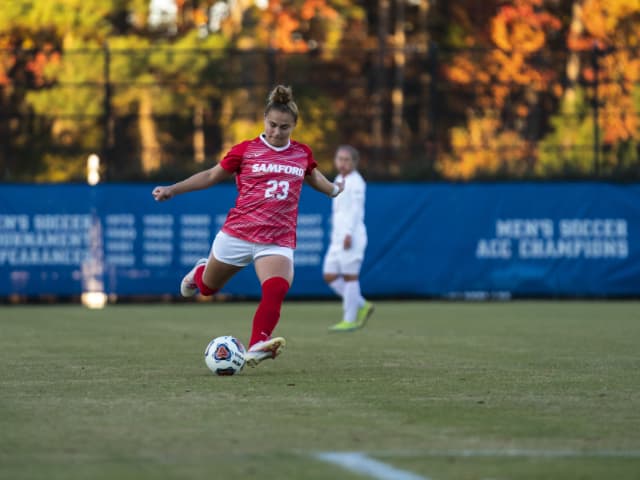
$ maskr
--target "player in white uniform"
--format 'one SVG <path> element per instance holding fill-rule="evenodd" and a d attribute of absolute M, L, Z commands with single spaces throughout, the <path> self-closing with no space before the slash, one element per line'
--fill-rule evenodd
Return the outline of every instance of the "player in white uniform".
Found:
<path fill-rule="evenodd" d="M 367 243 L 367 234 L 364 222 L 366 185 L 357 168 L 359 157 L 358 151 L 350 146 L 344 145 L 337 148 L 334 161 L 338 174 L 334 182 L 344 185 L 343 193 L 332 200 L 332 227 L 330 244 L 324 260 L 323 269 L 324 280 L 343 300 L 343 320 L 329 328 L 332 332 L 350 331 L 363 327 L 374 310 L 373 304 L 365 300 L 361 294 L 359 276 Z"/>

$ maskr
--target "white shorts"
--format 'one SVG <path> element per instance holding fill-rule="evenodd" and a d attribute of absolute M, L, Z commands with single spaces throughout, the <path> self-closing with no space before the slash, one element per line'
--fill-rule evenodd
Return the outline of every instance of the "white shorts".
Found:
<path fill-rule="evenodd" d="M 211 250 L 215 258 L 221 262 L 232 265 L 242 267 L 246 266 L 258 258 L 269 255 L 279 255 L 287 257 L 293 264 L 293 249 L 273 244 L 262 244 L 250 242 L 237 238 L 220 231 L 216 236 L 213 242 Z"/>
<path fill-rule="evenodd" d="M 354 240 L 351 249 L 345 250 L 342 242 L 330 244 L 329 248 L 325 256 L 323 266 L 323 274 L 359 275 L 364 257 L 364 253 L 366 246 L 366 240 L 358 242 Z"/>

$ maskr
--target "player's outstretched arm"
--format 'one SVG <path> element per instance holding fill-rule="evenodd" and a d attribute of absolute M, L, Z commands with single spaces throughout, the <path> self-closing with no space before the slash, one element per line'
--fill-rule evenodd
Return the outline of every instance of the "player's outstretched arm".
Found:
<path fill-rule="evenodd" d="M 314 189 L 331 197 L 335 197 L 343 191 L 344 187 L 344 182 L 335 183 L 331 183 L 316 167 L 305 179 L 308 184 Z"/>
<path fill-rule="evenodd" d="M 218 164 L 210 169 L 202 171 L 193 175 L 182 181 L 169 186 L 158 186 L 153 189 L 152 194 L 156 201 L 162 201 L 167 200 L 177 195 L 197 190 L 206 189 L 231 177 L 232 174 L 224 169 Z"/>

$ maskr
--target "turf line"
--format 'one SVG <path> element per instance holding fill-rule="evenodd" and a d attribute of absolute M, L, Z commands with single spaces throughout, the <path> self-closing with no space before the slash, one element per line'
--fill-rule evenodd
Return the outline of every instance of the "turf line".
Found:
<path fill-rule="evenodd" d="M 373 459 L 361 452 L 321 452 L 314 455 L 315 458 L 338 466 L 361 475 L 365 475 L 377 480 L 431 480 L 427 477 L 425 477 L 403 470 L 401 470 L 382 462 Z"/>
<path fill-rule="evenodd" d="M 525 449 L 498 449 L 494 450 L 488 449 L 460 449 L 458 450 L 430 450 L 422 451 L 418 450 L 384 451 L 369 451 L 368 454 L 378 457 L 388 458 L 401 457 L 490 457 L 503 458 L 515 457 L 538 458 L 619 458 L 640 459 L 640 451 L 632 450 L 547 450 Z"/>

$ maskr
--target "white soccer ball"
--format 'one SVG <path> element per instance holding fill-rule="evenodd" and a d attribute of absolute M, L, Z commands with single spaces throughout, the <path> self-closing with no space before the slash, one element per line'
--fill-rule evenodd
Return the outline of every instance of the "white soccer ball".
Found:
<path fill-rule="evenodd" d="M 232 336 L 220 336 L 212 340 L 208 345 L 205 351 L 205 362 L 208 368 L 216 375 L 225 376 L 233 375 L 239 373 L 243 368 L 245 364 L 245 356 L 246 350 L 242 343 L 236 338 Z"/>

